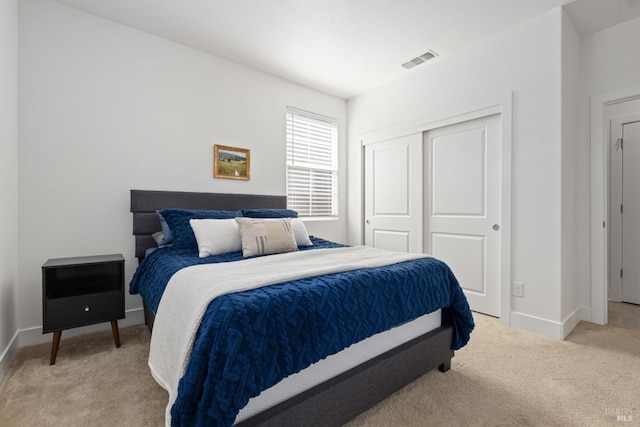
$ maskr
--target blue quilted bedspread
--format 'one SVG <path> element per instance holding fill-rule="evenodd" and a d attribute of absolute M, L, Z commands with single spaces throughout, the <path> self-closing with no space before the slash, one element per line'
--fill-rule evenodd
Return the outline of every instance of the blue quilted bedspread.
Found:
<path fill-rule="evenodd" d="M 202 320 L 187 369 L 179 385 L 178 396 L 171 410 L 172 426 L 231 426 L 239 411 L 250 399 L 285 378 L 324 358 L 368 337 L 439 309 L 443 308 L 443 323 L 452 325 L 454 333 L 452 349 L 459 349 L 467 343 L 474 325 L 467 301 L 455 277 L 446 264 L 434 258 L 425 258 L 377 268 L 351 271 L 284 283 L 218 297 L 209 306 Z M 130 293 L 140 293 L 150 307 L 156 311 L 163 290 L 173 273 L 189 265 L 242 259 L 241 252 L 199 259 L 197 251 L 159 249 L 146 258 L 135 273 L 130 286 Z M 341 246 L 318 238 L 312 238 L 314 245 L 310 248 Z"/>

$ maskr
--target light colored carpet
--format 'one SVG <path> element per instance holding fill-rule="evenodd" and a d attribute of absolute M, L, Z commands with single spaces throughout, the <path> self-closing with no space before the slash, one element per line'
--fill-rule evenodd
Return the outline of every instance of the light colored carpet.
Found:
<path fill-rule="evenodd" d="M 66 339 L 63 332 L 55 366 L 49 366 L 50 344 L 44 344 L 21 349 L 0 386 L 0 426 L 28 426 L 32 427 L 49 426 L 164 426 L 164 412 L 168 399 L 166 391 L 156 384 L 147 367 L 149 334 L 145 325 L 120 329 L 121 347 L 116 349 L 110 330 Z"/>
<path fill-rule="evenodd" d="M 449 373 L 431 372 L 352 421 L 348 427 L 380 426 L 640 426 L 640 332 L 611 326 L 604 327 L 581 322 L 566 341 L 562 342 L 506 327 L 491 317 L 475 315 L 477 327 L 468 346 L 456 353 Z M 109 331 L 62 340 L 56 366 L 48 366 L 49 344 L 23 348 L 0 386 L 0 426 L 162 426 L 167 394 L 152 379 L 146 364 L 149 334 L 143 326 L 121 329 L 122 348 L 116 349 Z"/>
<path fill-rule="evenodd" d="M 635 329 L 640 331 L 640 305 L 633 304 L 629 303 L 608 301 L 608 321 L 611 326 L 619 326 L 628 329 Z"/>
<path fill-rule="evenodd" d="M 444 374 L 431 372 L 352 421 L 350 427 L 391 425 L 418 426 L 589 426 L 640 425 L 640 331 L 581 322 L 564 342 L 503 326 L 497 319 L 475 314 L 477 328 L 467 346 L 456 353 L 452 363 L 452 370 Z M 617 414 L 628 414 L 630 421 L 617 421 Z"/>

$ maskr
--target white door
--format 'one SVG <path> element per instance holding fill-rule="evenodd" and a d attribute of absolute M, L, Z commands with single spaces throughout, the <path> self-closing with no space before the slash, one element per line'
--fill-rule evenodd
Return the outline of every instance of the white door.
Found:
<path fill-rule="evenodd" d="M 365 224 L 364 229 L 365 245 L 388 250 L 419 253 L 423 252 L 422 173 L 422 132 L 371 144 L 365 146 Z"/>
<path fill-rule="evenodd" d="M 497 114 L 425 132 L 425 185 L 428 203 L 425 209 L 425 235 L 426 251 L 447 263 L 458 279 L 466 295 L 472 310 L 498 317 L 500 313 L 500 269 L 501 251 L 500 247 L 501 183 L 501 115 Z"/>
<path fill-rule="evenodd" d="M 610 217 L 611 224 L 610 233 L 610 283 L 612 294 L 612 299 L 631 303 L 640 304 L 640 153 L 640 115 L 633 115 L 617 118 L 611 120 L 610 157 Z"/>

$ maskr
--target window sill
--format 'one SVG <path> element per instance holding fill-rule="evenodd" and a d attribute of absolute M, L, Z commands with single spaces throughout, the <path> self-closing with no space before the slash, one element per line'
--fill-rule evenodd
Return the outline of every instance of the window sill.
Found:
<path fill-rule="evenodd" d="M 302 222 L 317 222 L 334 221 L 338 221 L 339 217 L 298 217 L 304 221 Z"/>

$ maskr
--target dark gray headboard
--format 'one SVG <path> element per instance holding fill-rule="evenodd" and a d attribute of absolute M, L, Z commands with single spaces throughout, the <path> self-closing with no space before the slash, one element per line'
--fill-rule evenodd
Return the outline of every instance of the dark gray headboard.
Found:
<path fill-rule="evenodd" d="M 146 250 L 156 246 L 151 234 L 161 230 L 160 223 L 156 211 L 162 209 L 168 208 L 212 210 L 217 209 L 229 210 L 271 208 L 287 208 L 287 196 L 214 193 L 168 191 L 136 190 L 131 190 L 131 211 L 133 215 L 133 234 L 135 238 L 135 255 L 139 260 L 143 260 Z"/>

